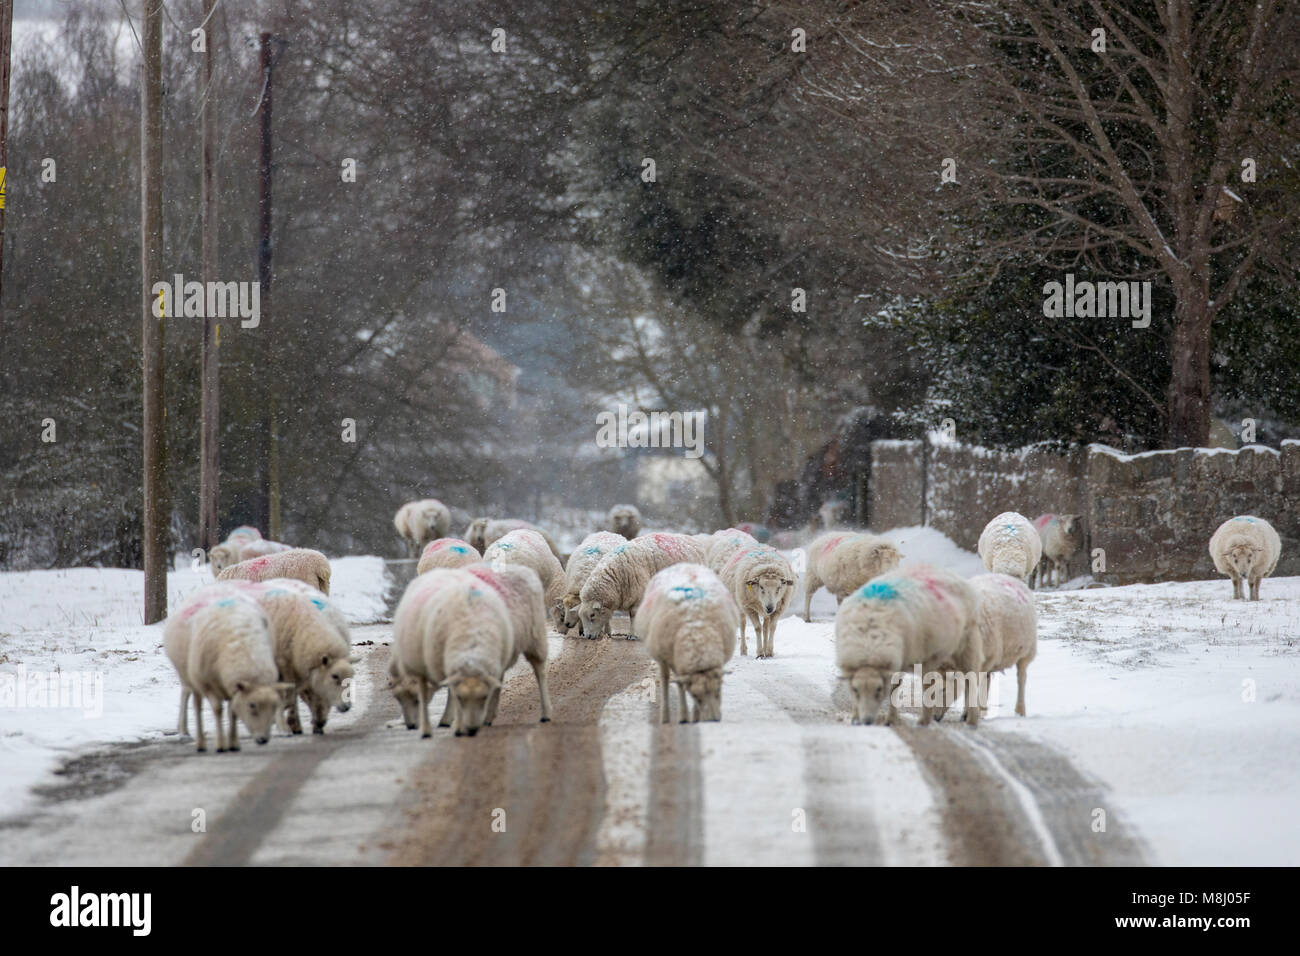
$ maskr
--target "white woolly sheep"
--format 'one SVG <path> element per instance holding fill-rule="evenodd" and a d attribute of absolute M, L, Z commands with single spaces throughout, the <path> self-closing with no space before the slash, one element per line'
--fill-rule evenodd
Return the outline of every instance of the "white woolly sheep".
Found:
<path fill-rule="evenodd" d="M 432 693 L 444 685 L 455 698 L 453 729 L 456 735 L 475 735 L 489 714 L 489 706 L 501 686 L 505 669 L 514 656 L 513 637 L 508 610 L 498 594 L 466 569 L 436 569 L 414 579 L 408 586 L 395 612 L 393 648 L 399 677 L 417 678 L 419 723 L 422 738 L 432 736 L 427 707 Z"/>
<path fill-rule="evenodd" d="M 464 539 L 482 553 L 486 553 L 487 547 L 513 530 L 531 530 L 541 535 L 556 558 L 562 560 L 563 556 L 549 534 L 539 527 L 529 522 L 517 519 L 491 519 L 480 517 L 471 522 L 466 531 Z"/>
<path fill-rule="evenodd" d="M 525 566 L 508 564 L 495 567 L 482 562 L 465 568 L 468 572 L 496 591 L 505 604 L 510 618 L 513 640 L 513 652 L 505 666 L 508 671 L 521 653 L 533 669 L 538 687 L 541 712 L 540 722 L 549 722 L 551 718 L 551 704 L 546 676 L 546 665 L 548 652 L 546 611 L 542 589 L 535 573 Z M 495 718 L 500 696 L 499 692 L 494 697 L 485 723 L 490 725 Z"/>
<path fill-rule="evenodd" d="M 508 533 L 490 544 L 483 554 L 483 562 L 494 565 L 503 564 L 521 565 L 530 569 L 536 574 L 542 586 L 546 608 L 551 609 L 559 602 L 564 586 L 564 569 L 540 533 L 527 529 L 518 529 Z"/>
<path fill-rule="evenodd" d="M 227 567 L 238 562 L 241 549 L 245 546 L 261 538 L 261 534 L 257 529 L 250 526 L 240 526 L 232 531 L 223 542 L 213 547 L 208 554 L 211 571 L 215 579 Z"/>
<path fill-rule="evenodd" d="M 1012 665 L 1016 665 L 1018 690 L 1015 713 L 1025 717 L 1025 692 L 1028 666 L 1037 654 L 1037 616 L 1032 593 L 1020 578 L 999 573 L 991 573 L 970 578 L 969 583 L 976 593 L 978 604 L 978 624 L 982 662 L 978 669 L 985 681 L 989 673 L 1000 672 Z"/>
<path fill-rule="evenodd" d="M 167 618 L 164 624 L 164 651 L 180 676 L 182 682 L 177 730 L 180 735 L 188 735 L 188 706 L 192 693 L 184 677 L 184 670 L 187 662 L 194 614 L 223 597 L 246 595 L 261 586 L 253 582 L 241 581 L 217 582 L 202 588 L 185 599 Z"/>
<path fill-rule="evenodd" d="M 759 547 L 759 542 L 746 532 L 734 527 L 714 532 L 709 542 L 704 548 L 706 566 L 719 575 L 733 555 L 741 551 Z"/>
<path fill-rule="evenodd" d="M 703 563 L 703 550 L 687 535 L 653 533 L 639 537 L 610 550 L 590 573 L 580 592 L 579 618 L 583 635 L 591 639 L 610 634 L 610 622 L 615 611 L 623 610 L 634 616 L 650 578 L 665 567 L 680 563 Z"/>
<path fill-rule="evenodd" d="M 597 532 L 587 535 L 571 555 L 565 566 L 564 586 L 559 603 L 554 609 L 559 629 L 565 633 L 578 626 L 578 612 L 581 588 L 594 568 L 608 551 L 625 543 L 623 536 L 612 532 Z"/>
<path fill-rule="evenodd" d="M 236 563 L 267 555 L 281 553 L 292 550 L 292 546 L 278 542 L 260 539 L 250 541 L 238 548 L 238 557 Z"/>
<path fill-rule="evenodd" d="M 740 626 L 740 654 L 746 655 L 746 615 L 753 624 L 757 641 L 756 658 L 769 658 L 774 656 L 774 635 L 778 621 L 786 609 L 794 593 L 795 577 L 789 561 L 775 549 L 765 545 L 760 546 L 735 553 L 722 570 L 720 576 L 742 611 Z"/>
<path fill-rule="evenodd" d="M 1081 515 L 1073 514 L 1058 515 L 1049 513 L 1040 516 L 1034 522 L 1042 543 L 1042 559 L 1038 565 L 1035 587 L 1050 586 L 1054 583 L 1057 587 L 1064 582 L 1068 573 L 1069 560 L 1083 547 L 1083 531 Z"/>
<path fill-rule="evenodd" d="M 272 624 L 275 660 L 282 681 L 293 682 L 296 696 L 286 709 L 288 730 L 294 734 L 302 733 L 297 704 L 299 696 L 306 702 L 312 717 L 313 734 L 323 734 L 330 709 L 336 706 L 342 713 L 350 709 L 349 689 L 354 676 L 349 630 L 343 615 L 323 593 L 299 581 L 291 579 L 270 579 L 250 594 L 266 612 Z"/>
<path fill-rule="evenodd" d="M 1010 575 L 1028 583 L 1031 579 L 1042 555 L 1042 539 L 1034 526 L 1028 519 L 1016 512 L 1004 512 L 990 520 L 979 537 L 978 552 L 986 570 L 994 573 Z"/>
<path fill-rule="evenodd" d="M 393 522 L 396 530 L 405 543 L 408 556 L 413 556 L 429 542 L 447 536 L 451 525 L 451 517 L 449 509 L 438 499 L 422 499 L 405 503 L 395 514 Z"/>
<path fill-rule="evenodd" d="M 228 567 L 218 575 L 218 580 L 239 580 L 262 581 L 280 577 L 296 579 L 312 586 L 328 595 L 331 573 L 329 561 L 321 552 L 310 549 L 292 549 L 281 553 L 251 559 Z"/>
<path fill-rule="evenodd" d="M 1259 601 L 1260 581 L 1274 571 L 1281 554 L 1281 540 L 1274 528 L 1264 519 L 1252 516 L 1237 516 L 1226 521 L 1214 532 L 1209 544 L 1209 551 L 1217 571 L 1230 577 L 1233 584 L 1233 599 L 1246 599 L 1241 585 L 1244 579 L 1249 584 L 1249 600 Z"/>
<path fill-rule="evenodd" d="M 197 609 L 188 624 L 189 639 L 184 662 L 179 665 L 172 649 L 167 650 L 185 688 L 194 695 L 198 752 L 207 750 L 202 718 L 202 700 L 207 699 L 217 722 L 218 752 L 240 750 L 236 718 L 242 720 L 258 744 L 266 744 L 277 713 L 293 692 L 294 684 L 278 681 L 270 622 L 264 610 L 248 594 L 227 594 Z M 230 702 L 228 731 L 222 726 L 226 702 Z"/>
<path fill-rule="evenodd" d="M 811 601 L 815 592 L 823 585 L 841 602 L 851 593 L 873 578 L 897 567 L 901 559 L 901 552 L 892 542 L 868 533 L 842 532 L 830 532 L 817 537 L 807 548 L 804 584 L 805 607 L 804 620 L 810 621 Z"/>
<path fill-rule="evenodd" d="M 872 723 L 883 702 L 887 702 L 886 725 L 898 719 L 893 687 L 897 674 L 920 664 L 924 683 L 953 669 L 968 674 L 968 701 L 976 700 L 977 676 L 982 660 L 977 623 L 978 604 L 975 591 L 967 581 L 949 570 L 922 564 L 887 572 L 848 595 L 839 607 L 835 622 L 836 658 L 844 679 L 848 682 L 854 699 L 853 724 Z M 921 724 L 929 724 L 937 707 L 926 700 L 922 708 Z M 978 723 L 978 708 L 968 708 L 968 719 L 972 725 Z"/>
<path fill-rule="evenodd" d="M 642 527 L 642 519 L 639 511 L 635 506 L 626 504 L 620 504 L 612 506 L 607 515 L 606 530 L 619 535 L 626 539 L 636 538 Z"/>
<path fill-rule="evenodd" d="M 479 551 L 462 539 L 454 538 L 440 538 L 426 545 L 417 566 L 417 575 L 438 568 L 450 568 L 463 567 L 483 559 Z"/>
<path fill-rule="evenodd" d="M 740 609 L 720 578 L 706 566 L 698 563 L 680 563 L 660 570 L 649 581 L 635 621 L 635 634 L 645 642 L 650 656 L 659 666 L 660 717 L 663 724 L 670 721 L 669 681 L 678 685 L 680 722 L 688 721 L 687 692 L 695 702 L 694 713 L 689 716 L 690 721 L 716 721 L 721 719 L 721 699 L 723 668 L 734 652 L 736 628 L 743 625 Z"/>

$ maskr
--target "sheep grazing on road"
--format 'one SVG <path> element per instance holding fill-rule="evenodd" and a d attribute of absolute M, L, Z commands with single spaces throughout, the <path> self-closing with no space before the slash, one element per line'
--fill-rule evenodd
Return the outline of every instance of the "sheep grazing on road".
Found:
<path fill-rule="evenodd" d="M 967 701 L 976 700 L 975 677 L 982 663 L 977 622 L 978 604 L 976 592 L 967 581 L 951 571 L 920 563 L 876 577 L 843 599 L 835 620 L 836 660 L 853 695 L 853 724 L 872 724 L 882 704 L 887 702 L 886 725 L 898 719 L 893 687 L 897 674 L 920 664 L 924 683 L 953 670 L 968 674 Z M 938 703 L 922 705 L 921 725 L 929 724 L 934 715 Z M 968 708 L 968 721 L 978 723 L 978 709 Z"/>
<path fill-rule="evenodd" d="M 467 542 L 457 538 L 440 538 L 426 545 L 417 566 L 417 574 L 423 574 L 436 568 L 452 568 L 463 567 L 483 560 L 480 552 Z"/>
<path fill-rule="evenodd" d="M 612 506 L 607 515 L 606 530 L 627 539 L 635 538 L 642 529 L 642 519 L 639 511 L 634 505 L 620 504 Z"/>
<path fill-rule="evenodd" d="M 653 533 L 639 537 L 610 550 L 590 573 L 580 592 L 579 618 L 583 635 L 591 639 L 610 634 L 610 622 L 615 611 L 623 610 L 634 616 L 649 581 L 657 572 L 671 565 L 681 563 L 703 563 L 703 550 L 687 535 Z"/>
<path fill-rule="evenodd" d="M 1039 563 L 1042 553 L 1042 540 L 1035 526 L 1028 519 L 1016 512 L 1004 512 L 992 519 L 986 526 L 980 536 L 978 544 L 978 553 L 986 569 L 990 572 L 1009 575 L 1028 583 Z"/>
<path fill-rule="evenodd" d="M 311 714 L 313 734 L 323 734 L 332 707 L 344 713 L 350 709 L 350 688 L 354 676 L 350 633 L 344 617 L 322 592 L 295 579 L 271 579 L 263 583 L 249 594 L 267 613 L 272 625 L 275 661 L 282 681 L 292 682 L 296 695 L 285 711 L 285 729 L 294 734 L 302 734 L 297 702 L 298 696 L 306 703 Z"/>
<path fill-rule="evenodd" d="M 264 610 L 247 593 L 225 593 L 198 607 L 190 617 L 187 627 L 172 632 L 173 637 L 186 636 L 183 658 L 179 643 L 167 643 L 168 631 L 164 627 L 164 648 L 180 677 L 183 687 L 194 695 L 197 742 L 196 749 L 201 752 L 208 748 L 202 720 L 202 700 L 210 702 L 217 724 L 218 752 L 240 750 L 236 721 L 241 719 L 258 744 L 266 744 L 275 718 L 294 691 L 294 684 L 278 680 L 270 621 Z M 228 731 L 222 724 L 228 702 L 229 706 Z"/>
<path fill-rule="evenodd" d="M 734 555 L 742 551 L 760 547 L 759 542 L 750 534 L 737 528 L 728 528 L 714 533 L 705 548 L 705 564 L 718 575 Z"/>
<path fill-rule="evenodd" d="M 262 538 L 261 534 L 256 528 L 249 526 L 240 526 L 232 531 L 223 542 L 213 547 L 208 554 L 211 571 L 215 579 L 227 567 L 239 562 L 242 548 Z"/>
<path fill-rule="evenodd" d="M 805 605 L 804 620 L 810 621 L 811 601 L 815 592 L 824 584 L 840 603 L 851 593 L 873 578 L 897 567 L 901 559 L 901 552 L 892 542 L 868 533 L 844 532 L 836 531 L 821 535 L 810 544 L 806 553 L 807 566 L 804 579 Z"/>
<path fill-rule="evenodd" d="M 608 551 L 625 543 L 624 536 L 611 532 L 596 532 L 587 536 L 571 554 L 565 566 L 564 584 L 559 603 L 553 608 L 559 630 L 564 634 L 579 625 L 578 613 L 581 590 L 591 572 Z"/>
<path fill-rule="evenodd" d="M 1230 577 L 1233 585 L 1233 599 L 1246 599 L 1241 582 L 1246 581 L 1249 587 L 1249 600 L 1259 601 L 1260 581 L 1274 571 L 1281 554 L 1281 540 L 1274 528 L 1264 519 L 1252 516 L 1238 516 L 1225 521 L 1214 533 L 1209 544 L 1209 551 L 1217 571 Z"/>
<path fill-rule="evenodd" d="M 321 552 L 310 549 L 292 549 L 281 553 L 250 559 L 224 569 L 218 576 L 220 581 L 237 580 L 264 581 L 274 578 L 292 578 L 306 583 L 328 595 L 331 573 L 329 561 Z"/>
<path fill-rule="evenodd" d="M 453 727 L 456 736 L 475 736 L 489 716 L 489 708 L 500 689 L 505 669 L 515 656 L 514 641 L 508 609 L 496 591 L 465 569 L 435 569 L 410 581 L 394 615 L 393 646 L 398 679 L 413 677 L 417 686 L 419 726 L 422 738 L 433 735 L 428 713 L 430 696 L 443 685 L 455 697 Z"/>
<path fill-rule="evenodd" d="M 663 724 L 670 721 L 669 685 L 672 681 L 678 685 L 680 722 L 688 721 L 687 693 L 695 703 L 691 721 L 716 721 L 721 719 L 721 699 L 723 668 L 734 652 L 736 630 L 742 621 L 740 609 L 720 578 L 704 565 L 696 563 L 681 563 L 659 570 L 649 581 L 635 621 L 635 634 L 645 642 L 650 656 L 659 666 L 660 717 Z"/>
<path fill-rule="evenodd" d="M 524 565 L 507 565 L 494 567 L 482 562 L 468 567 L 467 571 L 496 591 L 505 604 L 510 617 L 513 639 L 513 652 L 505 666 L 507 671 L 522 653 L 533 670 L 538 687 L 541 712 L 540 722 L 549 722 L 551 718 L 551 705 L 546 675 L 546 666 L 548 653 L 546 608 L 542 589 L 535 573 Z M 495 718 L 499 699 L 499 693 L 494 697 L 485 723 L 490 725 Z"/>
<path fill-rule="evenodd" d="M 403 504 L 396 513 L 393 521 L 395 529 L 405 544 L 408 556 L 415 556 L 428 542 L 448 536 L 451 524 L 451 515 L 447 507 L 438 499 L 421 499 Z"/>
<path fill-rule="evenodd" d="M 774 656 L 774 635 L 778 621 L 786 609 L 794 593 L 795 576 L 788 560 L 772 547 L 761 545 L 756 548 L 740 551 L 734 554 L 719 575 L 742 611 L 740 626 L 740 654 L 747 655 L 746 632 L 746 615 L 754 625 L 757 645 L 756 658 L 769 658 Z"/>
<path fill-rule="evenodd" d="M 1070 560 L 1083 546 L 1083 535 L 1082 516 L 1077 514 L 1058 515 L 1049 513 L 1041 516 L 1034 521 L 1034 526 L 1038 531 L 1042 545 L 1041 552 L 1042 558 L 1038 566 L 1035 587 L 1060 586 L 1066 579 Z"/>
<path fill-rule="evenodd" d="M 225 597 L 245 596 L 260 586 L 254 583 L 246 581 L 231 581 L 212 584 L 199 590 L 184 600 L 167 618 L 164 624 L 164 651 L 181 677 L 181 689 L 177 733 L 183 736 L 188 735 L 188 706 L 192 693 L 184 675 L 192 632 L 192 622 L 198 611 Z"/>
<path fill-rule="evenodd" d="M 489 545 L 483 554 L 483 561 L 494 566 L 505 565 L 520 565 L 528 568 L 535 573 L 542 585 L 546 609 L 553 609 L 562 596 L 564 585 L 564 569 L 540 533 L 527 529 L 517 529 L 506 534 Z"/>
<path fill-rule="evenodd" d="M 968 581 L 978 598 L 978 624 L 982 662 L 979 669 L 985 679 L 989 673 L 1000 672 L 1014 664 L 1017 669 L 1017 699 L 1015 713 L 1025 717 L 1025 692 L 1028 666 L 1037 654 L 1037 616 L 1032 592 L 1020 578 L 999 573 L 975 576 Z"/>
<path fill-rule="evenodd" d="M 563 556 L 549 534 L 536 525 L 526 521 L 515 519 L 491 519 L 481 517 L 473 520 L 465 531 L 464 539 L 481 553 L 485 553 L 488 546 L 510 532 L 516 530 L 530 530 L 542 536 L 554 556 L 562 562 Z"/>

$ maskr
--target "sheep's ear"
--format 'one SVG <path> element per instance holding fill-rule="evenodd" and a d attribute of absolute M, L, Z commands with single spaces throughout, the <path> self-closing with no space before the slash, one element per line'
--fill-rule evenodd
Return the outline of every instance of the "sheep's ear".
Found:
<path fill-rule="evenodd" d="M 243 693 L 247 691 L 248 687 L 247 683 L 243 680 L 235 681 L 234 688 L 237 693 Z"/>

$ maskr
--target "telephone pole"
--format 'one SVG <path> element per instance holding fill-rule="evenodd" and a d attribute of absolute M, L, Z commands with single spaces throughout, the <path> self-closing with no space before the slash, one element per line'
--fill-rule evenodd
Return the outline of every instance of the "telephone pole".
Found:
<path fill-rule="evenodd" d="M 164 318 L 155 316 L 151 284 L 162 275 L 162 165 L 161 161 L 162 123 L 162 0 L 144 0 L 142 34 L 141 133 L 141 224 L 143 395 L 143 497 L 144 623 L 151 624 L 163 619 L 167 612 L 167 580 L 168 520 L 164 402 Z M 178 303 L 164 300 L 161 312 L 174 314 Z"/>
<path fill-rule="evenodd" d="M 266 321 L 272 312 L 272 92 L 274 58 L 272 49 L 273 35 L 263 31 L 260 35 L 260 64 L 262 75 L 262 94 L 259 108 L 261 115 L 261 140 L 259 190 L 260 233 L 258 267 L 262 324 L 258 332 L 263 335 L 263 351 L 267 367 L 271 366 Z M 269 538 L 275 541 L 281 538 L 279 465 L 278 454 L 278 404 L 274 373 L 263 376 L 266 392 L 263 406 L 266 414 L 265 437 L 267 441 L 264 478 Z"/>
<path fill-rule="evenodd" d="M 199 545 L 208 552 L 220 542 L 218 511 L 219 491 L 219 325 L 211 314 L 207 314 L 203 324 L 201 364 L 200 495 L 199 522 Z M 201 268 L 205 284 L 218 281 L 218 241 L 216 151 L 216 92 L 213 82 L 215 46 L 215 31 L 209 26 L 218 0 L 203 0 L 205 40 L 202 79 L 201 136 L 202 164 L 201 187 Z"/>
<path fill-rule="evenodd" d="M 0 290 L 3 282 L 3 244 L 5 205 L 5 191 L 7 175 L 7 137 L 10 85 L 11 65 L 12 15 L 13 0 L 0 0 L 0 82 Z"/>

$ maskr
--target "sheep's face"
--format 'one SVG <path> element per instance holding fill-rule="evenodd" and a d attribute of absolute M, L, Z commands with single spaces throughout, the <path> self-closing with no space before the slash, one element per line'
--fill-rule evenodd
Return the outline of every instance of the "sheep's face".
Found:
<path fill-rule="evenodd" d="M 211 549 L 209 556 L 212 572 L 214 577 L 220 574 L 222 570 L 234 563 L 235 556 L 231 547 L 225 544 L 219 544 Z"/>
<path fill-rule="evenodd" d="M 487 518 L 477 518 L 471 522 L 467 529 L 465 536 L 465 540 L 481 553 L 485 550 L 486 545 L 485 540 L 486 527 L 488 520 Z"/>
<path fill-rule="evenodd" d="M 582 632 L 585 637 L 592 639 L 600 637 L 608 627 L 613 614 L 613 609 L 605 607 L 600 602 L 582 603 L 579 609 L 579 616 Z"/>
<path fill-rule="evenodd" d="M 1082 546 L 1083 538 L 1082 516 L 1075 514 L 1060 516 L 1060 529 L 1068 548 L 1067 554 L 1072 554 Z"/>
<path fill-rule="evenodd" d="M 500 687 L 500 681 L 490 676 L 453 674 L 447 680 L 449 691 L 455 698 L 456 703 L 453 729 L 456 736 L 467 735 L 472 736 L 476 734 L 485 721 L 489 704 L 493 695 Z"/>
<path fill-rule="evenodd" d="M 419 692 L 418 679 L 408 676 L 407 677 L 389 678 L 388 687 L 397 701 L 401 709 L 405 725 L 408 730 L 417 728 L 419 721 Z"/>
<path fill-rule="evenodd" d="M 268 742 L 272 725 L 278 713 L 293 700 L 295 689 L 293 683 L 283 683 L 253 687 L 241 681 L 235 684 L 235 692 L 230 703 L 233 713 L 243 723 L 258 744 L 264 744 Z"/>
<path fill-rule="evenodd" d="M 693 721 L 720 721 L 721 715 L 722 668 L 712 668 L 707 670 L 686 675 L 680 678 L 681 683 L 695 703 Z"/>
<path fill-rule="evenodd" d="M 354 673 L 352 665 L 346 658 L 333 660 L 328 656 L 322 656 L 322 664 L 311 672 L 310 685 L 314 697 L 313 708 L 313 716 L 322 726 L 330 707 L 337 707 L 340 712 L 347 712 L 352 704 L 351 690 Z M 321 713 L 316 713 L 319 706 Z"/>
<path fill-rule="evenodd" d="M 753 579 L 745 582 L 751 596 L 756 597 L 766 615 L 771 615 L 782 609 L 789 598 L 794 581 L 775 570 L 766 570 Z"/>
<path fill-rule="evenodd" d="M 857 724 L 872 724 L 885 696 L 887 685 L 884 673 L 874 668 L 861 668 L 850 674 L 848 680 L 854 703 L 852 723 Z"/>
<path fill-rule="evenodd" d="M 1246 543 L 1241 543 L 1229 548 L 1225 555 L 1228 566 L 1237 576 L 1248 579 L 1262 558 L 1263 550 Z"/>
<path fill-rule="evenodd" d="M 571 629 L 579 624 L 579 614 L 580 602 L 575 595 L 565 595 L 560 603 L 559 610 L 560 619 L 565 629 Z"/>

